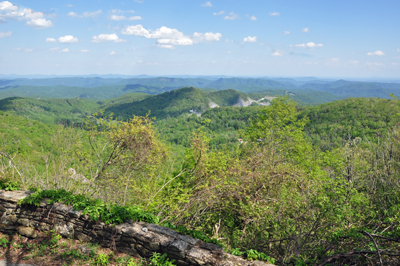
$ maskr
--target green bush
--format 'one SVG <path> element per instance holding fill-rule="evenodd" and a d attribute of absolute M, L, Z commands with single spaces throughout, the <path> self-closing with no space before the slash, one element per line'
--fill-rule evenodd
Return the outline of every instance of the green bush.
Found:
<path fill-rule="evenodd" d="M 151 265 L 156 266 L 177 266 L 174 264 L 175 260 L 171 260 L 171 262 L 168 257 L 167 259 L 167 255 L 165 252 L 162 256 L 160 253 L 154 252 L 149 260 Z"/>
<path fill-rule="evenodd" d="M 119 206 L 115 204 L 108 204 L 98 199 L 90 199 L 82 195 L 76 195 L 63 189 L 49 190 L 39 190 L 19 202 L 22 204 L 28 204 L 38 206 L 43 198 L 50 199 L 49 203 L 52 204 L 58 202 L 73 206 L 75 210 L 82 210 L 84 214 L 89 214 L 94 221 L 100 219 L 107 224 L 120 224 L 129 219 L 136 221 L 142 221 L 150 223 L 159 223 L 159 218 L 148 212 L 144 211 L 140 208 L 136 206 Z"/>

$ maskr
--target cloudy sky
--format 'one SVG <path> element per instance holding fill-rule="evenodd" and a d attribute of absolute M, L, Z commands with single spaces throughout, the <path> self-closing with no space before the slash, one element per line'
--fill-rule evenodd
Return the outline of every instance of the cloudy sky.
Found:
<path fill-rule="evenodd" d="M 188 74 L 195 75 L 274 76 L 359 77 L 400 77 L 400 0 L 210 0 L 128 0 L 118 1 L 96 0 L 65 1 L 35 0 L 0 1 L 0 74 L 34 74 L 83 75 L 87 74 L 166 75 Z"/>

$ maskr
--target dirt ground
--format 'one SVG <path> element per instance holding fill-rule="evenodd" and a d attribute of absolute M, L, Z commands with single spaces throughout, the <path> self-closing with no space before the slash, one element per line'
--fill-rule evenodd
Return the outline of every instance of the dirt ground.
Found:
<path fill-rule="evenodd" d="M 79 240 L 65 239 L 54 233 L 43 234 L 34 239 L 28 239 L 17 234 L 9 235 L 0 233 L 0 266 L 10 265 L 10 263 L 27 264 L 42 266 L 61 266 L 74 265 L 91 266 L 128 265 L 130 266 L 144 264 L 137 258 L 133 258 L 123 253 L 119 253 L 115 250 L 108 248 L 103 248 L 96 244 L 79 242 Z"/>

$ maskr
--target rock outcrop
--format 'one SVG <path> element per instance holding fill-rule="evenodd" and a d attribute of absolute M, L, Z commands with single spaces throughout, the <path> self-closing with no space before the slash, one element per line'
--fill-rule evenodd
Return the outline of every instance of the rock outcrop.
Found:
<path fill-rule="evenodd" d="M 173 230 L 158 225 L 141 222 L 126 221 L 125 223 L 116 226 L 106 225 L 102 222 L 92 220 L 89 215 L 83 215 L 81 211 L 75 211 L 73 207 L 58 203 L 50 204 L 44 198 L 38 207 L 29 205 L 18 205 L 18 201 L 34 193 L 30 191 L 6 191 L 0 190 L 0 231 L 7 233 L 13 233 L 17 232 L 21 235 L 31 238 L 35 238 L 45 232 L 53 230 L 64 237 L 77 239 L 88 242 L 95 242 L 105 247 L 109 247 L 133 256 L 150 257 L 153 252 L 167 253 L 168 257 L 176 260 L 175 264 L 179 266 L 199 265 L 243 266 L 247 265 L 260 266 L 267 266 L 272 264 L 259 261 L 248 261 L 224 252 L 221 247 L 181 234 Z"/>
<path fill-rule="evenodd" d="M 246 102 L 245 100 L 244 100 L 240 97 L 239 96 L 238 102 L 232 106 L 245 107 L 249 106 L 254 102 L 256 102 L 250 98 L 247 98 Z"/>

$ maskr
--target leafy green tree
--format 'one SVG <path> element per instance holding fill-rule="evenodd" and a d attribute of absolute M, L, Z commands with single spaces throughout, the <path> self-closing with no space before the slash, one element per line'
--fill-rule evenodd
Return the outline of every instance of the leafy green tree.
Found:
<path fill-rule="evenodd" d="M 299 163 L 304 161 L 305 156 L 310 156 L 313 147 L 305 140 L 304 128 L 309 119 L 305 117 L 298 119 L 300 113 L 297 109 L 297 104 L 286 96 L 284 97 L 278 97 L 273 100 L 270 106 L 263 107 L 259 112 L 256 119 L 252 121 L 246 132 L 243 132 L 247 139 L 253 142 L 258 142 L 264 146 L 274 147 Z"/>
<path fill-rule="evenodd" d="M 92 119 L 88 119 L 85 124 L 86 129 L 89 130 L 88 140 L 91 148 L 89 152 L 80 152 L 77 150 L 79 156 L 84 159 L 88 167 L 87 175 L 91 176 L 89 184 L 83 193 L 86 193 L 94 189 L 103 199 L 125 205 L 132 201 L 135 196 L 134 190 L 142 187 L 141 195 L 143 200 L 146 190 L 153 180 L 155 174 L 155 170 L 162 164 L 167 156 L 167 148 L 159 138 L 153 126 L 153 121 L 147 116 L 143 117 L 135 116 L 127 121 L 121 121 L 110 119 L 110 117 L 103 117 L 102 113 L 94 115 Z M 85 143 L 80 143 L 81 146 Z"/>

